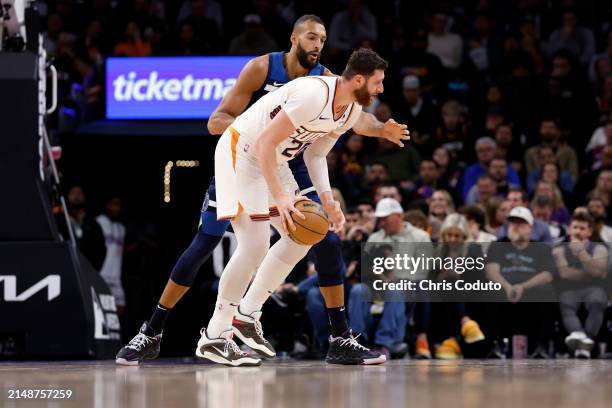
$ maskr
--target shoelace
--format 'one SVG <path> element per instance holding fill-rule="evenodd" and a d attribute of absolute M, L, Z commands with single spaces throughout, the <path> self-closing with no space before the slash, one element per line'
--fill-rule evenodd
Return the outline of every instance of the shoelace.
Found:
<path fill-rule="evenodd" d="M 254 320 L 255 332 L 256 330 L 257 335 L 263 339 L 265 343 L 266 342 L 268 341 L 264 338 L 262 326 L 260 321 L 258 320 Z"/>
<path fill-rule="evenodd" d="M 247 354 L 241 350 L 240 349 L 236 343 L 231 339 L 225 339 L 224 349 L 224 353 L 230 354 L 229 353 L 229 351 L 231 351 L 238 355 L 243 356 Z"/>
<path fill-rule="evenodd" d="M 133 349 L 137 351 L 141 351 L 143 347 L 144 347 L 152 342 L 151 338 L 142 333 L 139 333 L 128 343 L 129 344 L 125 347 Z"/>
<path fill-rule="evenodd" d="M 229 353 L 230 350 L 237 354 L 242 356 L 247 355 L 246 353 L 241 350 L 235 342 L 230 338 L 226 339 L 222 339 L 224 340 L 224 353 Z M 204 335 L 205 328 L 201 328 L 200 333 L 202 335 Z"/>
<path fill-rule="evenodd" d="M 369 351 L 369 348 L 367 348 L 363 346 L 357 342 L 357 338 L 362 334 L 358 334 L 357 336 L 353 336 L 351 335 L 347 338 L 345 338 L 339 341 L 339 344 L 342 346 L 348 345 L 350 347 L 356 350 L 363 351 Z"/>

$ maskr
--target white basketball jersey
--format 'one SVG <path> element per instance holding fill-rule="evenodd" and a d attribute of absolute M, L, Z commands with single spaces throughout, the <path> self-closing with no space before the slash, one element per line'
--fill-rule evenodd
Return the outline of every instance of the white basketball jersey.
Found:
<path fill-rule="evenodd" d="M 277 160 L 279 164 L 290 160 L 304 150 L 313 142 L 329 133 L 342 134 L 354 126 L 363 108 L 355 101 L 339 112 L 333 111 L 337 84 L 340 78 L 327 76 L 308 76 L 295 79 L 273 92 L 268 93 L 236 118 L 232 126 L 246 142 L 245 153 L 255 154 L 253 149 L 257 138 L 261 132 L 281 110 L 284 110 L 295 127 L 295 132 L 277 146 Z"/>

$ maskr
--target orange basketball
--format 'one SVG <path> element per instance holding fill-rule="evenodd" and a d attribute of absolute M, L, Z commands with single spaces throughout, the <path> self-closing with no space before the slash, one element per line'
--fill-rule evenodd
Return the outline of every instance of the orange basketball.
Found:
<path fill-rule="evenodd" d="M 296 228 L 294 232 L 289 227 L 289 237 L 295 242 L 302 245 L 313 245 L 321 241 L 325 236 L 329 229 L 329 222 L 320 204 L 308 199 L 303 199 L 296 202 L 295 206 L 306 218 L 302 219 L 292 213 L 291 216 Z"/>

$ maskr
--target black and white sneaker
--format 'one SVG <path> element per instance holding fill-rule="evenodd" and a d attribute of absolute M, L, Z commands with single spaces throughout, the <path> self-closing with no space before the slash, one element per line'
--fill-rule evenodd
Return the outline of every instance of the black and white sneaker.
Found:
<path fill-rule="evenodd" d="M 350 330 L 347 337 L 335 337 L 330 336 L 329 341 L 329 348 L 325 361 L 330 364 L 357 365 L 371 365 L 382 364 L 387 360 L 385 355 L 379 352 L 371 350 L 361 345 L 357 340 L 359 336 L 353 336 Z"/>
<path fill-rule="evenodd" d="M 243 314 L 238 307 L 233 323 L 233 332 L 242 342 L 262 356 L 266 358 L 273 358 L 277 355 L 274 348 L 264 337 L 262 327 L 260 321 L 261 311 L 254 312 L 250 315 Z"/>
<path fill-rule="evenodd" d="M 234 367 L 241 366 L 259 366 L 261 363 L 261 359 L 249 355 L 241 350 L 232 338 L 232 329 L 225 330 L 218 338 L 209 338 L 205 328 L 200 330 L 201 336 L 195 352 L 197 358 L 207 360 L 216 363 Z"/>
<path fill-rule="evenodd" d="M 150 328 L 147 322 L 144 322 L 140 329 L 139 333 L 125 346 L 120 350 L 116 356 L 116 364 L 120 365 L 137 366 L 142 360 L 149 359 L 155 359 L 159 355 L 162 332 L 152 337 L 144 333 L 153 332 Z"/>

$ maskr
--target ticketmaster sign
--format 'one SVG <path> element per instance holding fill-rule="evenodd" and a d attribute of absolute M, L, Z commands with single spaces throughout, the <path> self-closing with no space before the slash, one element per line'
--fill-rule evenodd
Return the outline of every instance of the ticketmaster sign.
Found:
<path fill-rule="evenodd" d="M 161 57 L 139 58 L 108 58 L 106 65 L 106 119 L 207 119 L 217 106 L 225 94 L 234 84 L 241 70 L 251 57 Z"/>

